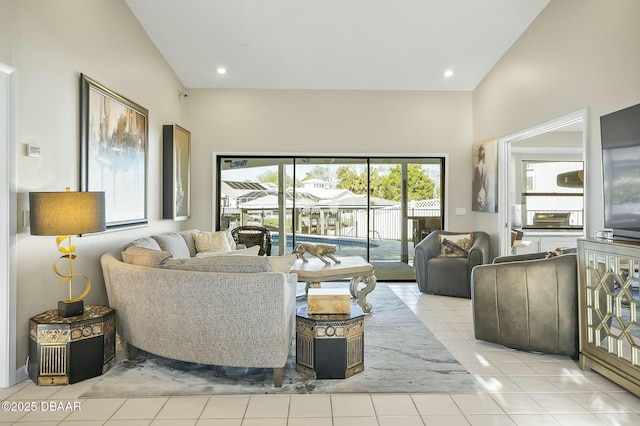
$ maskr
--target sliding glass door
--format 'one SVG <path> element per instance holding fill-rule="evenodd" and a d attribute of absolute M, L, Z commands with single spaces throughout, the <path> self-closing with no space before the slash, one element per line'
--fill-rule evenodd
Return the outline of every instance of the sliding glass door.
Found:
<path fill-rule="evenodd" d="M 441 229 L 443 207 L 441 201 L 444 163 L 442 158 L 409 158 L 297 157 L 234 157 L 220 156 L 217 160 L 217 229 L 225 229 L 245 225 L 261 225 L 271 230 L 273 241 L 272 255 L 290 253 L 296 244 L 304 242 L 335 244 L 338 256 L 360 256 L 371 262 L 412 264 L 415 245 L 432 229 Z"/>
<path fill-rule="evenodd" d="M 291 252 L 291 241 L 287 242 L 286 238 L 280 243 L 279 236 L 292 235 L 293 231 L 293 159 L 289 158 L 243 157 L 225 157 L 218 160 L 218 181 L 216 186 L 218 190 L 218 229 L 232 229 L 239 226 L 254 225 L 263 226 L 271 230 L 273 239 L 272 254 L 276 255 Z"/>
<path fill-rule="evenodd" d="M 354 180 L 353 176 L 366 176 L 367 164 L 366 159 L 342 158 L 294 158 L 295 186 L 293 190 L 295 194 L 295 205 L 296 227 L 293 237 L 294 244 L 305 242 L 316 243 L 335 244 L 337 256 L 356 256 L 367 257 L 367 206 L 367 189 L 366 182 Z"/>
<path fill-rule="evenodd" d="M 443 171 L 441 158 L 429 159 L 401 159 L 375 158 L 370 160 L 369 189 L 371 207 L 369 211 L 371 236 L 377 240 L 378 246 L 370 251 L 369 261 L 413 263 L 415 245 L 431 230 L 440 229 L 443 207 L 440 202 L 440 191 Z"/>

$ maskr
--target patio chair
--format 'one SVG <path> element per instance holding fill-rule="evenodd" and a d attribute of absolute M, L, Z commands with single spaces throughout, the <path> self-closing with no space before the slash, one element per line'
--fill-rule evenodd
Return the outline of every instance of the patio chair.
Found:
<path fill-rule="evenodd" d="M 272 243 L 270 231 L 264 227 L 258 226 L 240 226 L 231 230 L 231 234 L 236 244 L 242 244 L 248 247 L 259 245 L 260 249 L 258 254 L 261 256 L 265 255 L 270 256 Z"/>

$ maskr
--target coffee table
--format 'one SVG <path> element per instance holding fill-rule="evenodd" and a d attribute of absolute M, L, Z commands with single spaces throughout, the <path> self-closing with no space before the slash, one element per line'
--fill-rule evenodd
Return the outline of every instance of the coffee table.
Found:
<path fill-rule="evenodd" d="M 290 272 L 297 274 L 299 281 L 306 281 L 305 296 L 310 288 L 321 288 L 321 282 L 333 281 L 346 278 L 351 278 L 349 286 L 351 296 L 355 298 L 358 304 L 364 313 L 370 313 L 372 309 L 372 305 L 366 301 L 366 296 L 375 289 L 377 279 L 374 274 L 374 269 L 372 265 L 365 261 L 362 257 L 352 256 L 336 258 L 341 262 L 336 264 L 332 261 L 327 265 L 317 258 L 313 257 L 308 258 L 308 262 L 304 262 L 300 259 L 296 260 Z M 363 284 L 363 289 L 358 287 Z"/>

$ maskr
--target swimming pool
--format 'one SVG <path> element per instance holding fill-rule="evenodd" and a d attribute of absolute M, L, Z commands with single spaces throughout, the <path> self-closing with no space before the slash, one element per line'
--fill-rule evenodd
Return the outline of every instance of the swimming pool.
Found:
<path fill-rule="evenodd" d="M 296 243 L 309 243 L 332 244 L 338 246 L 338 248 L 347 247 L 367 247 L 367 240 L 364 238 L 359 238 L 339 236 L 329 236 L 306 234 L 296 234 Z M 275 245 L 279 245 L 279 232 L 271 232 L 272 244 Z M 293 244 L 293 234 L 286 234 L 286 246 L 290 248 Z M 371 239 L 369 242 L 369 247 L 376 247 L 380 246 L 380 240 Z"/>

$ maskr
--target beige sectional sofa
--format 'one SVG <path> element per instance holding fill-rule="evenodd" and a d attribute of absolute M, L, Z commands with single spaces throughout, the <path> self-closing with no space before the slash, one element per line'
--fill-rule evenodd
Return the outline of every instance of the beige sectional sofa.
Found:
<path fill-rule="evenodd" d="M 138 349 L 168 358 L 197 363 L 237 367 L 274 368 L 274 384 L 281 387 L 284 367 L 290 351 L 295 331 L 295 300 L 297 276 L 286 272 L 274 272 L 270 258 L 259 256 L 222 255 L 198 259 L 194 235 L 197 229 L 177 233 L 160 235 L 139 239 L 121 249 L 112 250 L 102 255 L 101 260 L 109 304 L 116 312 L 119 335 L 129 346 L 130 357 L 135 357 Z M 123 261 L 123 253 L 128 262 Z"/>

